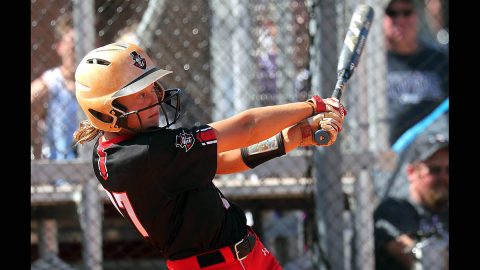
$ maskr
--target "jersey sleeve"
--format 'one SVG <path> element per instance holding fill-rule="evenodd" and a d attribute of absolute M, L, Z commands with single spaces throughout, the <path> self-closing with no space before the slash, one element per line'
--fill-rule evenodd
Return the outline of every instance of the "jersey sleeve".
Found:
<path fill-rule="evenodd" d="M 158 183 L 166 191 L 173 194 L 195 188 L 210 183 L 215 178 L 217 163 L 217 140 L 213 129 L 208 124 L 190 129 L 181 128 L 172 130 L 168 129 L 157 133 L 151 137 L 149 152 L 149 162 L 154 169 Z"/>

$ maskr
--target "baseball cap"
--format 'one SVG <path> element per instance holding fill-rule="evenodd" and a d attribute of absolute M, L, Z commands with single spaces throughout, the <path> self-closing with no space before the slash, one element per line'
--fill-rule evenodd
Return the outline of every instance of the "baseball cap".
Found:
<path fill-rule="evenodd" d="M 449 140 L 448 133 L 435 133 L 431 134 L 426 134 L 422 135 L 417 139 L 412 147 L 412 151 L 410 161 L 411 163 L 424 161 L 431 157 L 434 154 L 441 149 L 448 148 L 449 146 Z"/>

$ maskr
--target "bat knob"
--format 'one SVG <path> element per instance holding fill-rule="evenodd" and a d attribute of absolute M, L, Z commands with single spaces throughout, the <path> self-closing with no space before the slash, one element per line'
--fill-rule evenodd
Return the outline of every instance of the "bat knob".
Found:
<path fill-rule="evenodd" d="M 323 130 L 319 130 L 315 132 L 314 137 L 315 141 L 320 145 L 326 145 L 330 139 L 330 135 L 327 131 Z"/>

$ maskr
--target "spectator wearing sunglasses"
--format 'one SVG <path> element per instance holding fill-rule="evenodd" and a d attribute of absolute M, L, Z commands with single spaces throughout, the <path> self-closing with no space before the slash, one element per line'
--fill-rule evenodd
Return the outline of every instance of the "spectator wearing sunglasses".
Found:
<path fill-rule="evenodd" d="M 449 64 L 448 56 L 439 49 L 433 47 L 419 38 L 419 24 L 420 16 L 413 0 L 390 0 L 385 2 L 383 22 L 385 41 L 387 52 L 387 87 L 386 92 L 387 96 L 390 128 L 389 135 L 389 141 L 391 145 L 407 130 L 428 114 L 449 96 L 449 72 L 448 68 Z"/>
<path fill-rule="evenodd" d="M 409 195 L 403 198 L 388 197 L 379 204 L 374 213 L 374 224 L 375 246 L 376 269 L 387 269 L 391 270 L 404 269 L 417 269 L 414 265 L 422 265 L 424 270 L 428 264 L 428 269 L 443 269 L 448 265 L 449 205 L 449 144 L 448 133 L 427 133 L 419 136 L 407 150 L 408 164 L 405 169 L 409 185 Z M 429 245 L 429 243 L 442 243 L 442 249 L 436 249 L 437 245 Z M 426 262 L 427 253 L 434 259 Z M 430 251 L 435 248 L 435 253 Z M 417 251 L 422 251 L 423 255 Z"/>

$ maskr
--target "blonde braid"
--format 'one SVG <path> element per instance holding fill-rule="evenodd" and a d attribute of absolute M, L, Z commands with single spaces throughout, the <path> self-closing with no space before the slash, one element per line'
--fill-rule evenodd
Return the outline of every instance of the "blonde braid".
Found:
<path fill-rule="evenodd" d="M 74 141 L 76 141 L 76 144 L 82 144 L 86 142 L 90 141 L 94 139 L 99 135 L 102 134 L 102 131 L 96 128 L 87 120 L 83 120 L 80 124 L 79 128 L 75 131 L 73 135 Z"/>

